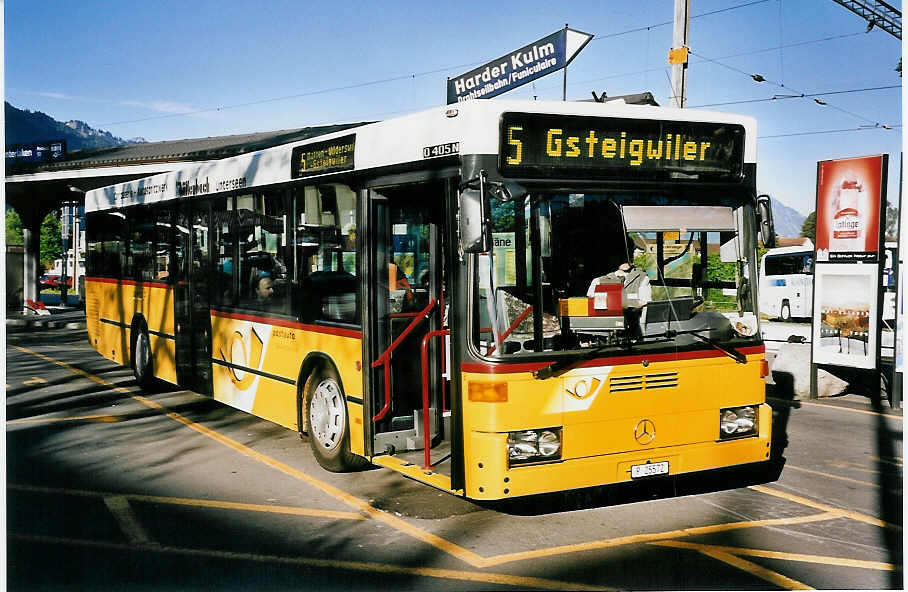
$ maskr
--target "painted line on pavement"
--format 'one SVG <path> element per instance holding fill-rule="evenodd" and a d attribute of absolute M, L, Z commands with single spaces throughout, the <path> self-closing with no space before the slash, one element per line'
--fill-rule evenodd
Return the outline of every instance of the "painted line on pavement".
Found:
<path fill-rule="evenodd" d="M 268 513 L 348 520 L 366 520 L 365 516 L 357 512 L 347 512 L 288 506 L 244 503 L 227 501 L 131 494 L 118 494 L 131 501 L 221 509 Z M 17 484 L 8 484 L 6 489 L 58 495 L 67 495 L 89 497 L 105 497 L 113 494 L 81 490 L 59 489 Z"/>
<path fill-rule="evenodd" d="M 8 538 L 31 543 L 76 546 L 121 551 L 151 552 L 165 554 L 235 561 L 239 560 L 282 565 L 333 569 L 421 577 L 517 587 L 519 589 L 531 588 L 545 590 L 592 591 L 615 590 L 610 588 L 543 578 L 505 574 L 424 567 L 411 567 L 393 564 L 269 555 L 225 551 L 171 547 L 147 547 L 99 541 L 8 533 Z"/>
<path fill-rule="evenodd" d="M 105 423 L 110 423 L 119 422 L 131 414 L 119 414 L 117 415 L 92 415 L 64 417 L 48 417 L 26 418 L 6 421 L 6 425 L 15 425 L 49 423 L 59 422 L 82 421 L 95 421 Z"/>
<path fill-rule="evenodd" d="M 127 499 L 123 496 L 117 495 L 103 497 L 103 502 L 113 516 L 127 540 L 133 545 L 142 546 L 158 546 L 158 543 L 149 536 L 133 511 Z"/>
<path fill-rule="evenodd" d="M 894 419 L 899 421 L 903 421 L 903 416 L 859 409 L 838 405 L 819 403 L 807 401 L 799 401 L 801 405 L 805 405 L 809 406 L 846 411 L 857 413 Z"/>
<path fill-rule="evenodd" d="M 19 350 L 68 369 L 97 383 L 125 394 L 149 408 L 160 412 L 167 417 L 242 454 L 314 487 L 370 517 L 386 524 L 418 540 L 435 547 L 476 567 L 483 567 L 487 566 L 485 558 L 445 539 L 416 527 L 401 519 L 375 508 L 366 502 L 342 490 L 277 460 L 255 451 L 242 444 L 191 420 L 150 399 L 63 362 L 24 347 L 13 345 Z"/>
<path fill-rule="evenodd" d="M 773 584 L 789 590 L 809 590 L 814 589 L 803 583 L 743 559 L 737 556 L 708 545 L 677 541 L 652 542 L 651 544 L 660 546 L 694 550 L 702 554 L 723 562 Z"/>
<path fill-rule="evenodd" d="M 882 571 L 896 571 L 901 568 L 891 563 L 827 556 L 810 555 L 766 550 L 715 545 L 698 545 L 706 548 L 734 555 L 740 555 L 818 564 L 845 567 L 868 569 Z M 673 542 L 666 542 L 665 545 L 673 545 Z M 662 543 L 652 543 L 661 545 Z"/>
<path fill-rule="evenodd" d="M 843 481 L 879 489 L 880 485 L 876 483 L 849 478 L 821 471 L 794 466 L 786 464 L 785 468 L 820 476 L 827 478 Z"/>
<path fill-rule="evenodd" d="M 476 567 L 487 567 L 504 563 L 573 552 L 598 549 L 642 542 L 652 542 L 681 536 L 763 526 L 787 525 L 835 518 L 846 516 L 860 521 L 901 530 L 901 528 L 859 513 L 844 510 L 760 486 L 751 486 L 754 490 L 789 499 L 798 503 L 823 510 L 822 514 L 802 517 L 741 522 L 692 528 L 647 535 L 636 535 L 614 539 L 495 556 L 486 558 L 438 536 L 411 525 L 405 521 L 375 508 L 366 502 L 344 491 L 275 459 L 266 456 L 168 409 L 159 403 L 57 360 L 25 348 L 13 346 L 20 350 L 59 365 L 101 384 L 127 394 L 147 407 L 159 411 L 169 418 L 213 439 L 230 448 L 312 486 L 361 512 L 366 516 L 380 521 L 416 539 L 435 547 Z M 720 552 L 710 552 L 716 558 L 759 576 L 777 577 L 789 582 L 789 579 L 739 558 Z M 804 585 L 790 579 L 791 584 L 783 587 L 794 588 Z"/>
<path fill-rule="evenodd" d="M 781 491 L 761 485 L 753 485 L 748 488 L 763 493 L 788 500 L 803 505 L 830 512 L 838 513 L 845 517 L 858 521 L 873 525 L 898 531 L 902 531 L 902 526 L 900 525 L 889 523 L 865 514 L 832 506 L 811 500 L 805 497 Z"/>
<path fill-rule="evenodd" d="M 840 512 L 825 512 L 808 516 L 738 522 L 704 526 L 654 533 L 633 535 L 602 540 L 500 555 L 487 558 L 487 562 L 492 565 L 564 554 L 588 551 L 633 544 L 646 543 L 682 537 L 696 536 L 749 528 L 780 526 L 788 526 L 798 524 L 835 519 L 843 516 Z"/>

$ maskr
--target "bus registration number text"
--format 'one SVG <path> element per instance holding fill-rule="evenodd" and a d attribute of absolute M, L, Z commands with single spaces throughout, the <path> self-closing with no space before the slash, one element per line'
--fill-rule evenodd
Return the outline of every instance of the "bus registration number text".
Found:
<path fill-rule="evenodd" d="M 669 473 L 669 461 L 663 461 L 661 462 L 644 464 L 631 466 L 631 477 L 635 479 L 645 477 L 667 474 Z"/>

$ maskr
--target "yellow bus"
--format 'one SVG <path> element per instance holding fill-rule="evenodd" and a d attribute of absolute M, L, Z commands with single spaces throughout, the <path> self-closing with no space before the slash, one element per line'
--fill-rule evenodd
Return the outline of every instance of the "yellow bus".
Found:
<path fill-rule="evenodd" d="M 182 165 L 171 172 L 91 191 L 86 195 L 87 241 L 86 309 L 89 341 L 104 357 L 132 367 L 140 386 L 166 380 L 306 435 L 317 461 L 330 471 L 354 470 L 372 463 L 466 498 L 492 500 L 738 467 L 757 472 L 770 460 L 772 416 L 765 399 L 766 364 L 757 308 L 757 236 L 772 236 L 767 199 L 756 195 L 756 122 L 741 116 L 610 102 L 530 102 L 477 100 L 340 131 L 227 159 Z"/>

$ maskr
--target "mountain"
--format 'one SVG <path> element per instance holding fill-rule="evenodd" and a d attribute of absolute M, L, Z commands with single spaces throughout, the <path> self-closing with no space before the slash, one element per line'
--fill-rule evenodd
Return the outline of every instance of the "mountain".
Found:
<path fill-rule="evenodd" d="M 82 121 L 75 120 L 60 122 L 41 112 L 18 109 L 5 101 L 5 115 L 6 145 L 11 146 L 17 144 L 49 141 L 62 139 L 66 140 L 68 152 L 86 149 L 98 149 L 145 142 L 143 138 L 122 139 L 107 131 L 95 129 Z"/>
<path fill-rule="evenodd" d="M 782 203 L 778 199 L 772 198 L 772 214 L 776 233 L 778 236 L 791 238 L 800 237 L 802 226 L 806 216 Z"/>

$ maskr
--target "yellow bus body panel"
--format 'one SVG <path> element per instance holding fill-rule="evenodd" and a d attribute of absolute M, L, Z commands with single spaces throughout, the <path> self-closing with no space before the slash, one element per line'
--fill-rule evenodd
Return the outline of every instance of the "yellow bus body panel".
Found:
<path fill-rule="evenodd" d="M 176 385 L 175 342 L 173 288 L 163 283 L 139 284 L 130 281 L 120 282 L 108 279 L 88 278 L 85 283 L 86 321 L 89 343 L 106 358 L 123 365 L 131 365 L 132 341 L 131 324 L 137 314 L 143 315 L 148 328 L 150 344 L 153 356 L 154 376 Z"/>
<path fill-rule="evenodd" d="M 249 315 L 226 313 L 213 313 L 211 317 L 214 399 L 291 429 L 298 429 L 297 406 L 298 386 L 300 391 L 304 385 L 299 383 L 301 368 L 306 356 L 313 352 L 322 354 L 332 361 L 337 369 L 345 394 L 362 400 L 362 384 L 361 361 L 362 343 L 357 331 L 335 331 L 288 322 Z M 351 449 L 362 455 L 362 405 L 347 402 L 350 419 Z"/>
<path fill-rule="evenodd" d="M 668 460 L 671 475 L 768 460 L 772 419 L 771 410 L 765 403 L 765 383 L 759 372 L 764 353 L 749 355 L 747 364 L 739 364 L 724 356 L 621 365 L 580 368 L 546 380 L 537 380 L 530 372 L 499 374 L 464 372 L 462 376 L 465 394 L 469 392 L 469 382 L 507 382 L 507 402 L 472 402 L 467 395 L 463 397 L 466 496 L 479 499 L 495 499 L 630 481 L 630 465 Z M 507 431 L 562 427 L 562 460 L 545 464 L 507 467 Z M 719 442 L 719 408 L 759 404 L 758 436 Z M 635 427 L 644 418 L 655 424 L 655 440 L 641 445 L 635 438 Z"/>

